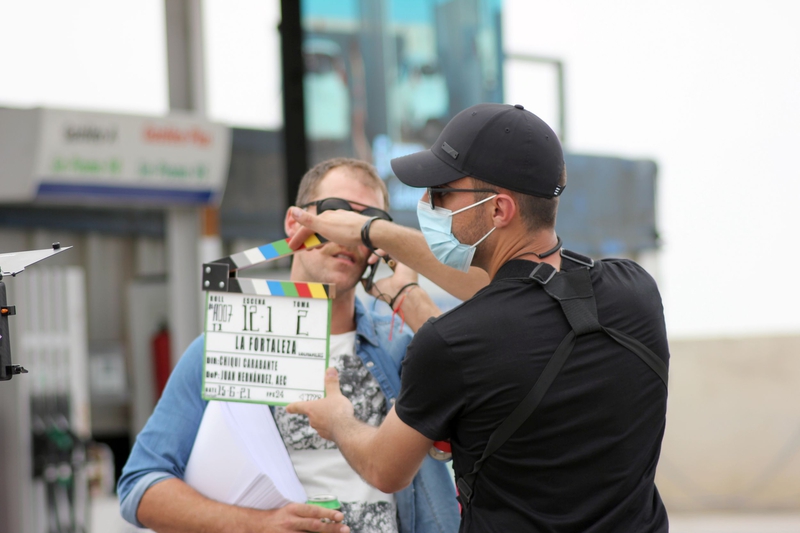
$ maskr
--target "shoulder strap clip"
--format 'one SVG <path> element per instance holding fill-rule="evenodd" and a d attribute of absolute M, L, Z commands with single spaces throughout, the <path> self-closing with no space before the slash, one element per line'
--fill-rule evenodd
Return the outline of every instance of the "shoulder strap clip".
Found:
<path fill-rule="evenodd" d="M 556 275 L 557 271 L 553 266 L 545 262 L 541 262 L 535 267 L 529 275 L 530 278 L 536 281 L 541 285 L 545 285 Z"/>
<path fill-rule="evenodd" d="M 578 264 L 591 268 L 594 266 L 594 260 L 591 258 L 563 248 L 561 248 L 560 253 L 562 257 L 572 261 Z"/>

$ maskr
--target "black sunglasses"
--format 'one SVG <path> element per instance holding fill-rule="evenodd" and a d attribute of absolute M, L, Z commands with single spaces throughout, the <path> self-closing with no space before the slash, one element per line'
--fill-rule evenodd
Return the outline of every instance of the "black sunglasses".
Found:
<path fill-rule="evenodd" d="M 442 199 L 446 194 L 454 192 L 475 192 L 498 193 L 497 191 L 490 189 L 469 189 L 459 188 L 437 187 L 427 187 L 426 189 L 431 209 L 435 209 L 434 197 L 438 198 L 440 206 L 442 203 Z"/>
<path fill-rule="evenodd" d="M 326 198 L 304 204 L 298 207 L 306 208 L 312 205 L 316 206 L 318 214 L 330 210 L 339 210 L 354 211 L 369 217 L 378 217 L 383 220 L 392 221 L 392 218 L 387 211 L 358 202 L 345 200 L 340 198 Z M 378 266 L 378 262 L 375 262 L 368 268 L 369 272 L 362 280 L 366 291 L 369 292 L 374 284 L 374 279 Z M 380 257 L 391 266 L 391 259 L 387 256 Z M 354 209 L 351 203 L 363 208 L 362 210 Z"/>
<path fill-rule="evenodd" d="M 345 200 L 340 198 L 325 198 L 301 205 L 298 207 L 306 208 L 312 205 L 316 206 L 318 214 L 330 210 L 339 210 L 354 211 L 369 217 L 378 217 L 384 220 L 393 221 L 389 213 L 381 209 L 363 204 L 358 202 Z M 362 209 L 354 209 L 351 203 L 364 208 Z"/>

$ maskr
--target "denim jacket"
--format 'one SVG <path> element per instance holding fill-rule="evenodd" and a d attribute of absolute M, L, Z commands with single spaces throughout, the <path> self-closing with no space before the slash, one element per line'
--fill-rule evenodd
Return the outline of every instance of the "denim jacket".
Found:
<path fill-rule="evenodd" d="M 118 484 L 118 492 L 122 516 L 130 523 L 143 528 L 136 518 L 139 503 L 145 491 L 155 483 L 171 477 L 182 479 L 207 402 L 201 396 L 204 337 L 200 336 L 188 347 L 173 371 L 154 412 L 137 438 Z M 401 533 L 455 533 L 458 529 L 460 519 L 456 502 L 454 485 L 446 466 L 427 456 L 411 485 L 396 494 L 396 499 Z M 399 393 L 401 364 L 411 337 L 408 333 L 400 333 L 396 324 L 390 341 L 391 317 L 369 313 L 357 298 L 355 305 L 356 333 L 356 353 L 378 382 L 387 400 L 393 405 Z"/>

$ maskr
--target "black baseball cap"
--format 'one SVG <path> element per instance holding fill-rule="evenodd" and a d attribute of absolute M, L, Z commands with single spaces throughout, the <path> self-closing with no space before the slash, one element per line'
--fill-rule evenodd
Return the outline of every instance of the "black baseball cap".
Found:
<path fill-rule="evenodd" d="M 561 144 L 555 132 L 541 119 L 520 105 L 486 103 L 473 106 L 458 113 L 445 127 L 431 149 L 391 160 L 392 169 L 401 182 L 413 187 L 435 187 L 469 176 L 514 191 L 539 197 L 550 198 L 560 195 L 565 187 L 559 183 L 564 167 L 564 159 Z"/>

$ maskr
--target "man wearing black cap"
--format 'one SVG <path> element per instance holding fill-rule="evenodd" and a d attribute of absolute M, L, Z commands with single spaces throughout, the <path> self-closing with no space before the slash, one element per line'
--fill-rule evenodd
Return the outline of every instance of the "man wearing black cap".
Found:
<path fill-rule="evenodd" d="M 462 510 L 461 531 L 667 532 L 669 522 L 654 481 L 665 424 L 669 354 L 660 295 L 653 279 L 640 267 L 628 259 L 596 261 L 563 249 L 554 229 L 558 200 L 567 183 L 560 140 L 545 123 L 519 105 L 480 104 L 454 116 L 431 149 L 391 161 L 397 177 L 408 185 L 427 188 L 418 207 L 421 229 L 434 255 L 443 263 L 464 271 L 473 264 L 487 272 L 492 282 L 460 306 L 422 325 L 409 347 L 403 368 L 401 393 L 394 407 L 378 429 L 355 421 L 350 403 L 340 394 L 335 371 L 328 371 L 326 399 L 290 405 L 290 411 L 308 414 L 311 425 L 324 437 L 335 441 L 349 462 L 367 481 L 389 493 L 408 485 L 433 441 L 450 439 Z M 333 239 L 317 221 L 309 225 Z"/>

